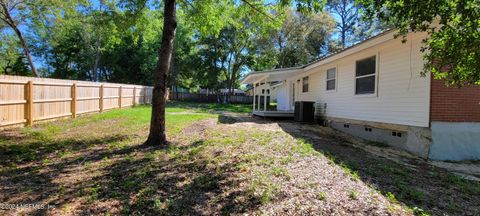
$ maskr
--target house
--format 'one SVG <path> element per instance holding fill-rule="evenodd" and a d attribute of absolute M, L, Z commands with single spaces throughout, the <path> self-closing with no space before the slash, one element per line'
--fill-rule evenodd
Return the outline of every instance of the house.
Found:
<path fill-rule="evenodd" d="M 230 89 L 224 88 L 221 89 L 220 88 L 218 92 L 217 91 L 209 89 L 200 89 L 198 93 L 201 94 L 216 94 L 219 92 L 220 94 L 225 95 L 229 94 L 230 93 Z M 244 94 L 246 93 L 242 90 L 238 89 L 233 89 L 233 95 L 240 96 L 246 95 Z"/>
<path fill-rule="evenodd" d="M 480 87 L 474 86 L 459 88 L 445 86 L 443 81 L 433 80 L 430 74 L 422 75 L 423 63 L 421 50 L 422 40 L 428 35 L 424 33 L 409 33 L 404 44 L 401 38 L 394 39 L 395 31 L 389 30 L 358 44 L 304 66 L 255 72 L 250 73 L 242 80 L 242 84 L 253 84 L 254 90 L 253 115 L 268 116 L 293 116 L 295 101 L 313 101 L 316 105 L 316 115 L 322 115 L 331 127 L 371 141 L 382 142 L 432 160 L 480 160 Z M 276 86 L 276 107 L 269 106 L 272 95 L 271 89 L 274 82 Z"/>

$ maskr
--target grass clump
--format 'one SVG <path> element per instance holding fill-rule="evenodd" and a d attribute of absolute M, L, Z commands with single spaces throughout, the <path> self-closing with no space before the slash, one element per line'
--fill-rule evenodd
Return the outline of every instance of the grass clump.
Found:
<path fill-rule="evenodd" d="M 346 175 L 350 176 L 352 180 L 357 181 L 361 180 L 360 179 L 360 176 L 358 172 L 353 170 L 352 170 L 351 166 L 346 164 L 347 163 L 341 163 L 340 166 Z"/>
<path fill-rule="evenodd" d="M 350 190 L 349 194 L 349 198 L 353 200 L 357 200 L 359 195 L 359 192 L 354 189 L 353 189 L 351 190 Z"/>
<path fill-rule="evenodd" d="M 287 180 L 291 178 L 290 174 L 289 173 L 285 168 L 277 166 L 273 167 L 272 167 L 271 171 L 270 171 L 272 175 L 274 175 L 276 177 L 283 177 L 287 179 Z"/>
<path fill-rule="evenodd" d="M 324 192 L 321 192 L 317 193 L 317 198 L 322 201 L 326 200 L 327 198 L 327 194 Z"/>
<path fill-rule="evenodd" d="M 292 151 L 304 156 L 309 156 L 318 154 L 318 152 L 314 149 L 313 144 L 308 141 L 307 140 L 302 138 L 298 138 L 296 141 L 295 145 L 293 145 L 293 147 Z"/>
<path fill-rule="evenodd" d="M 280 186 L 272 181 L 270 177 L 264 173 L 256 172 L 255 175 L 249 185 L 247 191 L 251 196 L 256 197 L 259 199 L 262 204 L 266 204 L 270 202 L 276 197 L 279 192 L 280 188 Z"/>

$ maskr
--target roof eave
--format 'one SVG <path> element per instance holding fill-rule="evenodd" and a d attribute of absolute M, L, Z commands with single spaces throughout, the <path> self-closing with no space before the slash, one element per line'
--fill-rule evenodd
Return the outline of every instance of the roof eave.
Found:
<path fill-rule="evenodd" d="M 302 66 L 288 68 L 284 68 L 262 71 L 255 71 L 250 73 L 242 80 L 241 84 L 250 84 L 245 82 L 250 76 L 260 74 L 265 74 L 280 73 L 294 71 L 296 72 L 300 70 L 305 71 L 309 70 L 318 66 L 320 66 L 337 59 L 346 56 L 356 53 L 358 49 L 362 50 L 371 47 L 388 40 L 393 39 L 389 36 L 395 34 L 396 29 L 391 29 L 383 32 L 377 35 L 372 37 L 352 46 L 317 60 Z"/>

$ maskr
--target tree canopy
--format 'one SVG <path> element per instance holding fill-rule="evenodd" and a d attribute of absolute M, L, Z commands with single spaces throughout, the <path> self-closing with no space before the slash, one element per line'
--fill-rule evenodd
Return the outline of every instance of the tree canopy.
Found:
<path fill-rule="evenodd" d="M 480 0 L 446 0 L 438 1 L 434 0 L 412 1 L 372 0 L 361 0 L 358 2 L 365 6 L 366 11 L 370 18 L 376 17 L 382 21 L 391 23 L 393 26 L 399 29 L 399 35 L 403 36 L 410 32 L 426 31 L 430 34 L 424 41 L 422 51 L 423 51 L 425 63 L 424 68 L 424 74 L 431 72 L 436 79 L 445 79 L 448 83 L 456 85 L 475 84 L 480 84 Z"/>
<path fill-rule="evenodd" d="M 215 90 L 223 88 L 238 88 L 241 76 L 251 70 L 260 70 L 301 65 L 338 50 L 341 38 L 336 27 L 338 21 L 328 10 L 322 12 L 326 2 L 318 1 L 252 1 L 210 0 L 188 1 L 177 2 L 178 27 L 175 42 L 172 67 L 168 79 L 169 86 L 176 86 L 193 91 L 203 88 Z M 48 0 L 36 1 L 18 0 L 19 3 L 29 6 L 14 8 L 22 13 L 16 13 L 17 25 L 34 60 L 32 63 L 38 68 L 38 75 L 57 78 L 144 84 L 152 85 L 153 72 L 156 66 L 161 39 L 163 25 L 162 2 L 143 0 L 74 0 L 66 1 Z M 19 38 L 5 22 L 0 22 L 0 51 L 0 74 L 32 75 L 32 70 Z M 363 23 L 357 16 L 355 23 Z"/>

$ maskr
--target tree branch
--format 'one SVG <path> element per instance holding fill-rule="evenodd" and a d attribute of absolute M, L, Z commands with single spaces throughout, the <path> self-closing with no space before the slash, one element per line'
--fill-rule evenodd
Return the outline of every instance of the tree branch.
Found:
<path fill-rule="evenodd" d="M 243 2 L 253 9 L 254 10 L 270 19 L 270 20 L 275 21 L 275 19 L 263 11 L 262 11 L 259 9 L 254 5 L 248 1 L 246 0 L 240 0 Z"/>

